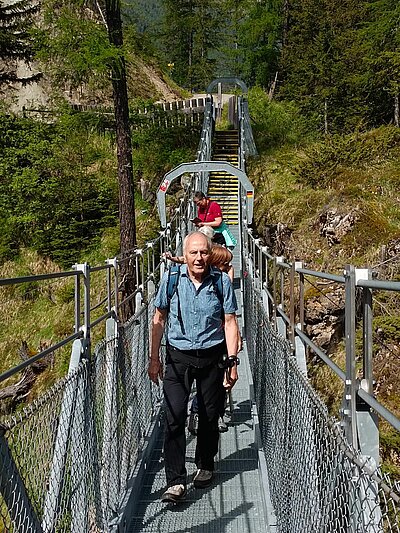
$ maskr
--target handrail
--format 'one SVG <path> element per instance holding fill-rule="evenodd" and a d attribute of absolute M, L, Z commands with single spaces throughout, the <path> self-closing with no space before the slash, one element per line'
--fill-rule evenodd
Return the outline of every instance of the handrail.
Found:
<path fill-rule="evenodd" d="M 43 274 L 37 275 L 25 276 L 14 278 L 6 278 L 0 279 L 0 286 L 14 285 L 17 284 L 29 282 L 58 278 L 78 276 L 81 273 L 74 271 L 65 271 L 67 272 L 53 273 Z"/>
<path fill-rule="evenodd" d="M 80 331 L 71 335 L 59 342 L 49 347 L 19 364 L 16 366 L 0 374 L 0 383 L 6 379 L 12 376 L 41 359 L 47 355 L 53 352 L 76 339 L 83 337 L 83 333 L 84 332 Z"/>
<path fill-rule="evenodd" d="M 300 273 L 305 275 L 309 275 L 315 277 L 340 283 L 344 283 L 345 281 L 345 277 L 343 276 L 336 275 L 323 272 L 320 272 L 302 268 L 301 267 L 295 269 L 297 273 Z"/>
<path fill-rule="evenodd" d="M 253 236 L 251 230 L 247 228 L 247 237 L 244 241 L 244 255 L 251 266 L 251 271 L 270 303 L 271 323 L 277 327 L 276 317 L 280 315 L 286 327 L 286 334 L 294 349 L 296 337 L 325 363 L 344 383 L 344 400 L 342 412 L 347 438 L 355 445 L 354 437 L 358 404 L 357 397 L 363 401 L 398 431 L 400 430 L 400 420 L 373 396 L 373 378 L 372 301 L 372 290 L 400 291 L 400 282 L 395 281 L 368 279 L 370 275 L 368 269 L 355 269 L 349 266 L 342 275 L 311 270 L 303 267 L 301 262 L 290 262 L 281 257 L 272 256 L 266 247 L 261 245 L 260 240 Z M 328 354 L 316 345 L 304 331 L 305 311 L 304 285 L 307 275 L 341 284 L 344 290 L 345 306 L 343 311 L 346 318 L 345 344 L 346 352 L 346 367 L 345 371 L 332 361 Z M 363 288 L 362 300 L 363 318 L 363 337 L 362 382 L 355 373 L 355 330 L 357 326 L 355 318 L 356 287 Z M 298 275 L 299 301 L 297 307 L 294 301 L 296 280 L 294 275 Z M 285 302 L 288 298 L 290 302 L 290 314 L 285 312 Z M 290 280 L 285 280 L 285 275 L 290 275 Z M 296 322 L 296 313 L 301 321 Z"/>
<path fill-rule="evenodd" d="M 295 331 L 296 333 L 306 345 L 310 347 L 320 358 L 322 360 L 331 368 L 340 379 L 344 382 L 346 378 L 346 374 L 341 370 L 339 366 L 334 363 L 325 352 L 318 347 L 311 339 L 298 328 L 296 326 Z"/>
<path fill-rule="evenodd" d="M 365 280 L 361 279 L 356 281 L 356 286 L 374 289 L 394 291 L 399 292 L 400 290 L 400 282 L 387 281 L 381 280 Z"/>

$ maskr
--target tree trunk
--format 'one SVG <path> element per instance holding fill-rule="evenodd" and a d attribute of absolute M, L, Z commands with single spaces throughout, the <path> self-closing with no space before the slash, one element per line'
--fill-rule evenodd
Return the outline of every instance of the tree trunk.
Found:
<path fill-rule="evenodd" d="M 132 154 L 131 135 L 130 131 L 128 98 L 126 78 L 126 70 L 124 58 L 121 53 L 120 59 L 113 60 L 111 68 L 116 129 L 119 199 L 120 243 L 122 261 L 120 271 L 122 286 L 122 300 L 134 293 L 135 274 L 133 261 L 125 259 L 136 245 L 136 232 L 133 175 Z M 106 18 L 110 43 L 118 48 L 122 48 L 123 42 L 122 25 L 119 0 L 106 0 Z M 126 321 L 133 313 L 133 301 L 128 305 L 123 306 L 121 310 L 121 320 Z"/>
<path fill-rule="evenodd" d="M 400 122 L 399 117 L 399 94 L 396 94 L 394 98 L 394 122 L 397 127 L 399 127 Z"/>
<path fill-rule="evenodd" d="M 272 101 L 275 92 L 278 76 L 278 72 L 276 72 L 275 75 L 274 81 L 272 82 L 269 90 L 268 97 L 269 101 Z"/>
<path fill-rule="evenodd" d="M 289 29 L 289 21 L 290 5 L 289 0 L 284 0 L 283 5 L 283 11 L 282 38 L 282 55 L 284 54 L 286 46 L 287 46 L 287 40 Z"/>
<path fill-rule="evenodd" d="M 325 99 L 324 104 L 324 131 L 325 135 L 328 135 L 328 104 L 327 99 Z"/>

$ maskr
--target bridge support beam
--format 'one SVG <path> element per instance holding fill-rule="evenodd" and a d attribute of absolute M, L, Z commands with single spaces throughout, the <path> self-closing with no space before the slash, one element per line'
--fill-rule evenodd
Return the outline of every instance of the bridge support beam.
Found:
<path fill-rule="evenodd" d="M 49 533 L 55 530 L 59 505 L 64 478 L 68 446 L 78 387 L 77 379 L 73 379 L 66 384 L 58 423 L 57 434 L 55 443 L 48 491 L 45 500 L 42 525 L 44 533 Z M 79 365 L 84 348 L 81 340 L 77 339 L 73 343 L 69 369 L 69 375 L 76 371 Z"/>

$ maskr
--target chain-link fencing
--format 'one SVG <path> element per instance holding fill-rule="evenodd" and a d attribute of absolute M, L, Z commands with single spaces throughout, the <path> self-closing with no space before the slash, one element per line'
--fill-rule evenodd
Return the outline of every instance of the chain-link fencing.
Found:
<path fill-rule="evenodd" d="M 1 462 L 0 485 L 0 532 L 106 532 L 120 512 L 129 481 L 134 473 L 140 451 L 143 447 L 161 398 L 159 389 L 151 384 L 147 374 L 149 326 L 154 307 L 144 304 L 140 311 L 118 331 L 116 322 L 110 318 L 107 323 L 107 338 L 97 345 L 91 359 L 81 361 L 76 368 L 39 398 L 19 413 L 1 420 L 0 433 L 0 458 Z"/>
<path fill-rule="evenodd" d="M 272 499 L 276 514 L 278 531 L 284 533 L 346 532 L 365 533 L 400 532 L 400 483 L 377 469 L 370 458 L 364 457 L 350 447 L 345 439 L 339 422 L 329 415 L 326 407 L 312 388 L 297 366 L 290 343 L 278 335 L 270 323 L 263 306 L 262 295 L 254 287 L 250 273 L 245 282 L 245 299 L 246 319 L 246 334 L 248 351 L 253 377 L 262 443 L 266 458 Z"/>

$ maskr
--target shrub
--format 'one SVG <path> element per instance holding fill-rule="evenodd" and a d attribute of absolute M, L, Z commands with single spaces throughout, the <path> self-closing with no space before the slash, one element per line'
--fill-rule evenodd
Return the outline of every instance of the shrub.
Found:
<path fill-rule="evenodd" d="M 256 138 L 256 142 L 260 149 L 272 147 L 282 144 L 298 144 L 304 139 L 306 130 L 305 118 L 301 116 L 295 104 L 291 102 L 284 102 L 270 101 L 264 90 L 259 87 L 255 87 L 249 91 L 248 99 L 253 131 Z"/>

